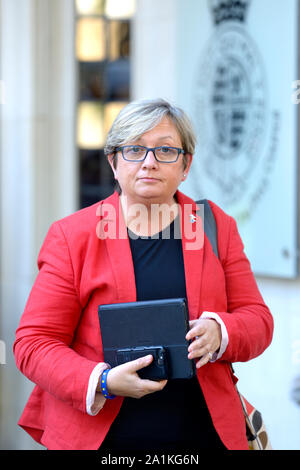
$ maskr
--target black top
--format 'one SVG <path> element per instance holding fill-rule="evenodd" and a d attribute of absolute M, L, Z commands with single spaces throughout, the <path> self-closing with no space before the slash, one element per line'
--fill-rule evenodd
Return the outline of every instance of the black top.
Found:
<path fill-rule="evenodd" d="M 143 451 L 173 451 L 177 450 L 194 451 L 203 448 L 224 448 L 218 436 L 215 431 L 198 381 L 196 377 L 192 379 L 185 379 L 169 380 L 163 390 L 145 396 L 139 399 L 125 398 L 120 411 L 112 425 L 102 445 L 100 450 Z M 137 300 L 149 300 L 187 297 L 186 290 L 182 244 L 177 234 L 177 219 L 168 227 L 169 231 L 161 232 L 154 237 L 137 237 L 132 232 L 128 231 L 134 267 L 137 293 Z"/>

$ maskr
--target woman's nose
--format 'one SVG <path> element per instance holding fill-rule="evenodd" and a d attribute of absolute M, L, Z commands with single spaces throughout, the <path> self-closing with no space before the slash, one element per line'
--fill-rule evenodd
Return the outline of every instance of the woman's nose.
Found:
<path fill-rule="evenodd" d="M 158 163 L 156 159 L 155 160 L 154 152 L 153 150 L 149 150 L 145 159 L 142 163 L 142 166 L 146 168 L 147 167 L 157 167 L 158 165 Z"/>

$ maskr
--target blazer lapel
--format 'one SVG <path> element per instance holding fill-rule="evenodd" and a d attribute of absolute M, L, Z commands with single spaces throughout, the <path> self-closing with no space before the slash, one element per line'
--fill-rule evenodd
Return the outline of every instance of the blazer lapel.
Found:
<path fill-rule="evenodd" d="M 136 294 L 135 277 L 132 256 L 127 231 L 122 212 L 119 196 L 117 192 L 114 192 L 113 195 L 101 202 L 97 214 L 101 217 L 98 226 L 98 238 L 104 238 L 116 283 L 117 302 L 129 302 L 136 301 Z"/>
<path fill-rule="evenodd" d="M 183 251 L 184 264 L 186 284 L 187 297 L 190 321 L 197 318 L 202 314 L 200 300 L 202 278 L 204 241 L 204 226 L 202 217 L 196 213 L 199 208 L 194 201 L 179 191 L 177 191 L 176 195 L 180 208 L 182 245 Z"/>

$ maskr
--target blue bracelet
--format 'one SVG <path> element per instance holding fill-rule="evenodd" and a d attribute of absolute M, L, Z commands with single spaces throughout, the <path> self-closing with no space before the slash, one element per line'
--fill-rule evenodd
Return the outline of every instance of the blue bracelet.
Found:
<path fill-rule="evenodd" d="M 101 376 L 101 391 L 104 397 L 110 399 L 116 398 L 115 397 L 115 395 L 110 395 L 107 390 L 107 377 L 108 373 L 111 369 L 109 368 L 105 370 L 104 370 Z"/>

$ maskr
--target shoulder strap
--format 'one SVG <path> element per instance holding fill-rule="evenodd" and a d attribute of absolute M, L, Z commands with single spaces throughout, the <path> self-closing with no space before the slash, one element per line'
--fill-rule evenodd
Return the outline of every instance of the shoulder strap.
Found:
<path fill-rule="evenodd" d="M 212 246 L 213 250 L 213 251 L 217 257 L 219 257 L 217 241 L 217 228 L 215 218 L 211 208 L 207 199 L 203 199 L 195 202 L 197 203 L 195 204 L 203 204 L 204 206 L 204 229 L 205 233 L 209 240 Z"/>

